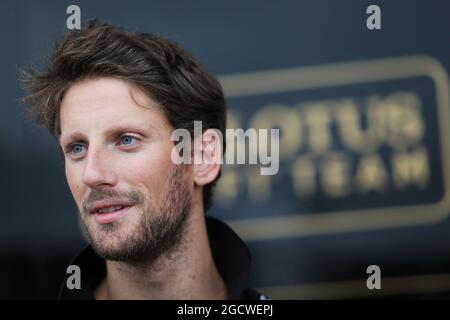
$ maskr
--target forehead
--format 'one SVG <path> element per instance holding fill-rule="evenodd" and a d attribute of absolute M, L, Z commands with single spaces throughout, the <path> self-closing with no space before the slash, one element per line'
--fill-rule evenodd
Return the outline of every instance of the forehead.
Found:
<path fill-rule="evenodd" d="M 124 81 L 113 78 L 97 78 L 93 79 L 86 79 L 72 85 L 65 95 L 61 104 L 60 113 L 61 137 L 74 132 L 80 132 L 86 134 L 95 130 L 96 132 L 107 129 L 112 126 L 138 126 L 156 129 L 167 129 L 170 127 L 166 118 L 156 101 L 137 88 L 130 85 Z"/>

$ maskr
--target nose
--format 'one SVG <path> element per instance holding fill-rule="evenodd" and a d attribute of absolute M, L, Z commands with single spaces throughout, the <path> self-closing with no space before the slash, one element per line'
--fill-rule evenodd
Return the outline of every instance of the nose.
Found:
<path fill-rule="evenodd" d="M 100 187 L 105 186 L 114 186 L 117 182 L 117 178 L 111 167 L 111 164 L 106 154 L 100 150 L 94 150 L 90 149 L 87 156 L 87 159 L 83 175 L 83 182 L 88 186 L 92 188 Z"/>

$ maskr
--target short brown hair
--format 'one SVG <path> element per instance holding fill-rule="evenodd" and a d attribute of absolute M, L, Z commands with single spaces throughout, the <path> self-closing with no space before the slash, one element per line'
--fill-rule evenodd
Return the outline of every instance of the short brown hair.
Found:
<path fill-rule="evenodd" d="M 187 129 L 193 137 L 193 120 L 202 121 L 203 130 L 211 128 L 218 129 L 224 134 L 226 126 L 226 104 L 222 89 L 216 78 L 206 72 L 193 56 L 174 42 L 154 34 L 130 32 L 109 24 L 91 20 L 84 28 L 67 32 L 61 42 L 57 43 L 46 69 L 40 72 L 30 68 L 25 71 L 22 79 L 24 87 L 28 94 L 23 100 L 30 105 L 29 110 L 39 124 L 43 125 L 56 137 L 60 135 L 59 108 L 65 94 L 73 84 L 83 79 L 93 77 L 117 77 L 141 89 L 158 102 L 167 118 L 173 127 Z M 212 206 L 212 190 L 220 175 L 215 180 L 203 188 L 203 204 L 206 211 Z M 225 138 L 223 141 L 223 150 L 225 150 Z"/>

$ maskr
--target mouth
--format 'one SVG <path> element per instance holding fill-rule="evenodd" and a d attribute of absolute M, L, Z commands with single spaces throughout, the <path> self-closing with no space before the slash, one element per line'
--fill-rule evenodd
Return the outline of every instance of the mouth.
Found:
<path fill-rule="evenodd" d="M 128 212 L 130 208 L 134 206 L 134 203 L 122 201 L 99 201 L 94 203 L 90 211 L 91 214 L 93 214 L 95 221 L 99 224 L 103 224 L 115 222 L 119 220 L 125 216 Z"/>

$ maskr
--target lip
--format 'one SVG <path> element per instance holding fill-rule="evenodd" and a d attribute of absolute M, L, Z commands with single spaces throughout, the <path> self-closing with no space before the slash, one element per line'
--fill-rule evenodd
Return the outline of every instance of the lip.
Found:
<path fill-rule="evenodd" d="M 95 201 L 89 210 L 90 214 L 95 214 L 98 210 L 109 207 L 118 206 L 129 207 L 134 205 L 135 203 L 131 201 L 121 200 L 102 200 L 100 201 Z"/>
<path fill-rule="evenodd" d="M 99 213 L 95 212 L 94 214 L 94 218 L 97 224 L 105 224 L 115 222 L 117 221 L 126 215 L 129 209 L 133 207 L 134 206 L 128 206 L 114 212 L 106 213 Z"/>
<path fill-rule="evenodd" d="M 91 207 L 89 212 L 94 215 L 95 220 L 98 224 L 102 224 L 111 223 L 116 221 L 120 219 L 126 214 L 129 209 L 135 205 L 135 203 L 131 201 L 121 200 L 103 200 L 101 201 L 95 201 Z M 112 207 L 116 206 L 122 206 L 123 208 L 119 210 L 113 212 L 107 213 L 99 213 L 98 210 L 105 208 Z"/>

